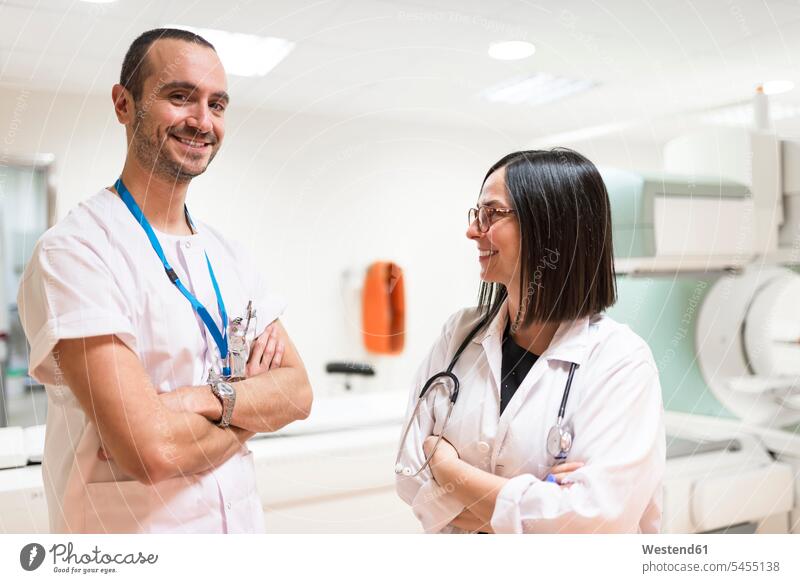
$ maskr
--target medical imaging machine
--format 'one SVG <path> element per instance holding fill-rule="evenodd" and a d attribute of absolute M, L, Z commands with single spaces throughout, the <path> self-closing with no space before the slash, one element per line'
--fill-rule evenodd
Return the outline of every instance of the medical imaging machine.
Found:
<path fill-rule="evenodd" d="M 781 139 L 764 128 L 707 131 L 674 139 L 664 147 L 665 174 L 647 175 L 611 170 L 604 171 L 612 204 L 615 246 L 622 301 L 640 304 L 628 323 L 649 342 L 660 369 L 667 413 L 668 455 L 662 532 L 800 532 L 800 273 L 800 142 Z M 679 301 L 683 309 L 678 327 L 640 325 L 644 311 L 669 311 L 670 303 L 688 281 L 694 294 Z M 646 285 L 630 283 L 634 295 L 625 297 L 625 279 L 646 280 Z M 693 374 L 703 381 L 682 395 L 679 385 L 689 385 Z"/>

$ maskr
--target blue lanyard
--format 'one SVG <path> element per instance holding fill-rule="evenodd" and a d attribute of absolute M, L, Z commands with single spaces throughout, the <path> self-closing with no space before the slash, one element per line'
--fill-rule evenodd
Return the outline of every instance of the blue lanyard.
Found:
<path fill-rule="evenodd" d="M 149 222 L 120 178 L 115 182 L 115 187 L 122 200 L 145 232 L 152 246 L 162 263 L 166 273 L 171 281 L 186 298 L 200 317 L 212 336 L 218 347 L 223 365 L 223 376 L 230 377 L 230 368 L 227 364 L 228 351 L 227 328 L 227 315 L 219 287 L 207 253 L 205 255 L 209 272 L 217 300 L 218 307 L 222 323 L 222 331 L 220 331 L 207 309 L 197 299 L 183 284 L 176 273 L 168 262 L 158 239 Z M 185 208 L 186 215 L 190 225 L 194 231 L 194 226 L 188 213 Z"/>

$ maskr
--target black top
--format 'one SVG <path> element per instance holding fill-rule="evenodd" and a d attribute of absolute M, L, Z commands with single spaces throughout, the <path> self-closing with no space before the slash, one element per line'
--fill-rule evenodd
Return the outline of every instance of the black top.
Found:
<path fill-rule="evenodd" d="M 502 345 L 501 384 L 501 392 L 500 411 L 501 415 L 515 393 L 539 357 L 516 344 L 510 336 L 510 327 L 507 323 L 504 333 Z"/>

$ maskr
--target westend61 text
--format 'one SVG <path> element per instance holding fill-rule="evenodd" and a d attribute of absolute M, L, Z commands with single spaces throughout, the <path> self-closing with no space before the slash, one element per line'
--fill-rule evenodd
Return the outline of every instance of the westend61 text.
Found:
<path fill-rule="evenodd" d="M 658 554 L 680 555 L 687 554 L 691 555 L 708 554 L 707 544 L 702 545 L 698 544 L 693 545 L 681 546 L 665 545 L 667 546 L 646 545 L 642 545 L 643 554 Z"/>

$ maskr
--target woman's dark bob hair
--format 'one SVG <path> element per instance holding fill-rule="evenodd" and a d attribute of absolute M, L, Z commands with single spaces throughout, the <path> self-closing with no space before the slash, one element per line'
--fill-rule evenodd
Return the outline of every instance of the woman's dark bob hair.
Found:
<path fill-rule="evenodd" d="M 595 165 L 581 154 L 566 148 L 514 152 L 502 158 L 489 169 L 483 181 L 500 168 L 505 168 L 505 183 L 520 229 L 520 306 L 513 327 L 525 327 L 535 322 L 558 322 L 577 319 L 600 313 L 615 303 L 617 298 L 613 254 L 610 204 L 606 187 Z M 486 325 L 497 314 L 509 292 L 503 284 L 482 282 L 479 291 L 479 304 L 483 309 Z"/>

